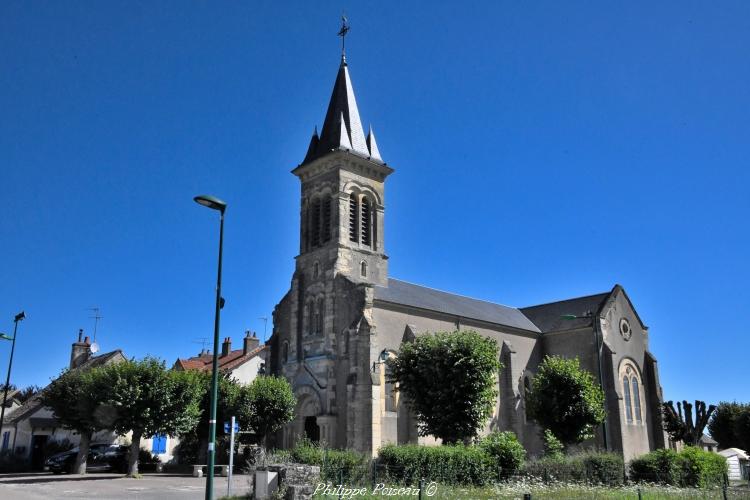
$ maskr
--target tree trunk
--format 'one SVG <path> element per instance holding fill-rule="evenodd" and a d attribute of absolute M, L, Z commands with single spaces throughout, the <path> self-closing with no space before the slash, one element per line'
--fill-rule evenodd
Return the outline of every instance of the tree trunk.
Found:
<path fill-rule="evenodd" d="M 140 448 L 140 444 L 142 432 L 133 432 L 131 445 L 129 450 L 128 473 L 128 477 L 134 477 L 138 475 L 138 460 Z"/>
<path fill-rule="evenodd" d="M 79 451 L 75 460 L 72 472 L 78 474 L 85 474 L 86 472 L 87 460 L 92 434 L 91 432 L 81 432 L 80 436 Z"/>

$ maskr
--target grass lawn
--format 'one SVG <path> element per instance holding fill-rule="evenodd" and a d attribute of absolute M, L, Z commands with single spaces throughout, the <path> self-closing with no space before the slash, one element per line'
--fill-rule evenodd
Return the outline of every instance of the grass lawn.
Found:
<path fill-rule="evenodd" d="M 619 488 L 567 485 L 538 485 L 519 483 L 482 487 L 460 487 L 437 484 L 433 485 L 434 491 L 432 497 L 427 494 L 431 492 L 427 483 L 422 498 L 443 500 L 452 499 L 481 500 L 488 499 L 523 499 L 524 493 L 531 493 L 533 500 L 542 499 L 562 500 L 577 499 L 638 500 L 638 486 L 628 486 Z M 723 499 L 721 488 L 715 489 L 689 489 L 660 486 L 640 486 L 641 493 L 643 500 L 701 499 Z M 366 487 L 367 493 L 341 497 L 356 499 L 409 498 L 417 499 L 416 487 L 409 491 L 398 491 L 399 486 L 393 486 L 389 489 L 380 489 L 374 493 L 372 489 Z M 750 488 L 731 488 L 728 492 L 727 499 L 750 499 Z M 338 491 L 328 495 L 317 493 L 314 498 L 327 499 L 339 499 Z"/>

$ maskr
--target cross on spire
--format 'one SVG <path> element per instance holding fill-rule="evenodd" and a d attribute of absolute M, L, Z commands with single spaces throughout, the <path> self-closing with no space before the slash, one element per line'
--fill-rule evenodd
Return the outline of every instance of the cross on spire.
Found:
<path fill-rule="evenodd" d="M 345 62 L 345 38 L 348 33 L 350 29 L 346 16 L 342 14 L 342 23 L 339 33 L 338 31 L 338 36 L 341 36 L 342 40 L 342 61 Z"/>

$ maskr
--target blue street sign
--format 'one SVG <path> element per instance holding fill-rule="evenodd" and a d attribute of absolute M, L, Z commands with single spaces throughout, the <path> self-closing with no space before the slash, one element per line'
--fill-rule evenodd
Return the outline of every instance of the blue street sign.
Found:
<path fill-rule="evenodd" d="M 225 422 L 224 425 L 224 432 L 227 434 L 231 433 L 230 432 L 230 424 L 229 422 Z M 237 422 L 235 422 L 235 426 L 234 431 L 236 433 L 238 433 L 240 429 L 239 427 L 239 423 Z"/>

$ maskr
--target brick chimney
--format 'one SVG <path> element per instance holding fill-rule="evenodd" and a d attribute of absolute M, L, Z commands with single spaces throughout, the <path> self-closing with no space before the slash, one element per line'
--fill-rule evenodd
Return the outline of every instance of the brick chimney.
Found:
<path fill-rule="evenodd" d="M 222 344 L 222 348 L 221 355 L 223 357 L 228 355 L 231 351 L 231 337 L 226 337 L 223 342 Z"/>
<path fill-rule="evenodd" d="M 83 329 L 79 329 L 78 336 L 78 341 L 72 344 L 70 363 L 70 370 L 78 367 L 87 361 L 91 356 L 89 336 L 87 336 L 82 341 L 83 333 Z"/>
<path fill-rule="evenodd" d="M 250 331 L 248 330 L 244 339 L 243 340 L 243 354 L 247 354 L 251 351 L 259 346 L 259 340 L 254 332 L 252 332 L 252 337 Z"/>

